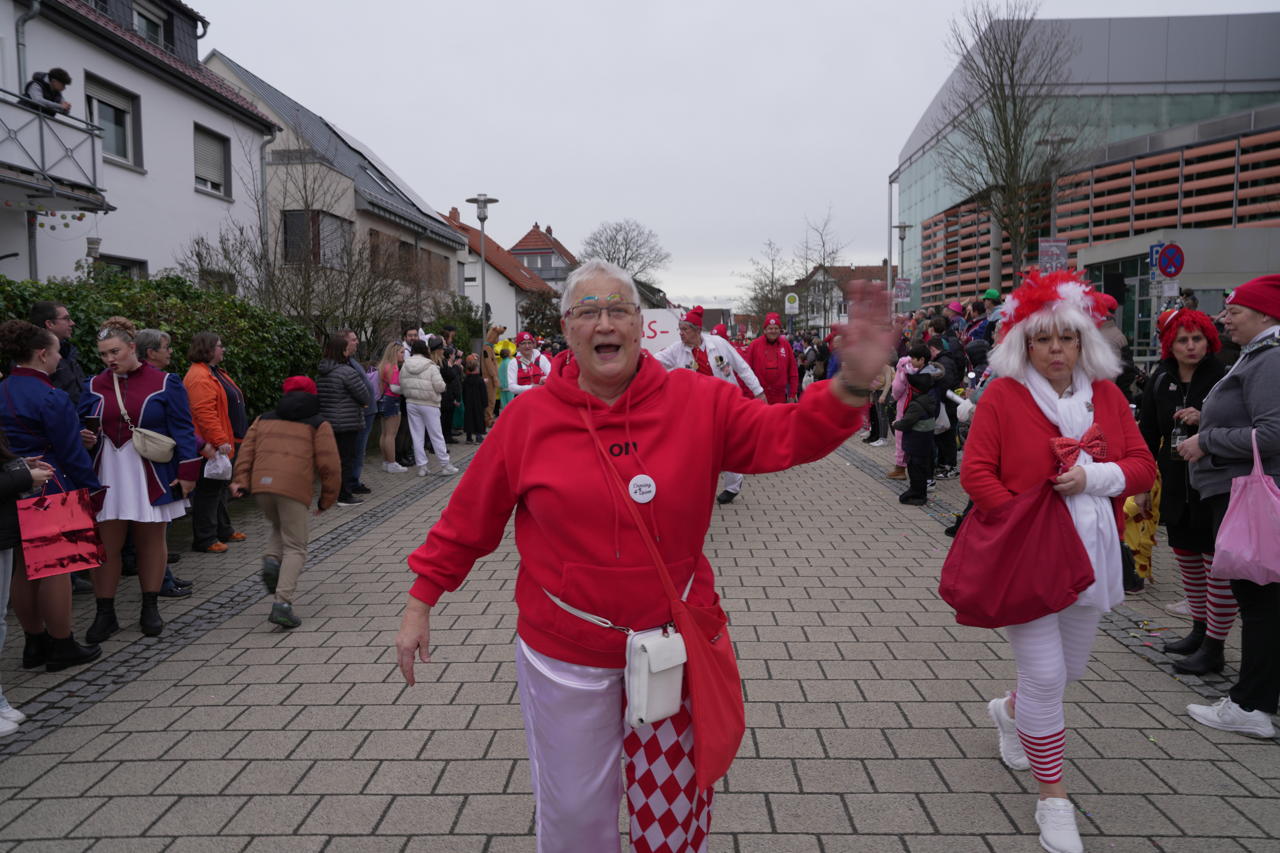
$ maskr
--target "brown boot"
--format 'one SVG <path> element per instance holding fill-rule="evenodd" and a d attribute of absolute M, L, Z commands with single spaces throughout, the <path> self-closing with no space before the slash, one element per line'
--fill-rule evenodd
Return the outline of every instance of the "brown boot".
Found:
<path fill-rule="evenodd" d="M 897 480 L 903 480 L 907 479 L 907 475 L 905 467 L 901 466 L 896 466 L 886 474 L 886 478 Z"/>

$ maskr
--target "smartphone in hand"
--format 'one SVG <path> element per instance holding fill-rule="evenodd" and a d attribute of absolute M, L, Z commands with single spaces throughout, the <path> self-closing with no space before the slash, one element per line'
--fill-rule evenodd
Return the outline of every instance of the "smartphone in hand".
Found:
<path fill-rule="evenodd" d="M 101 428 L 101 416 L 84 416 L 81 420 L 85 429 L 95 433 L 99 432 Z"/>

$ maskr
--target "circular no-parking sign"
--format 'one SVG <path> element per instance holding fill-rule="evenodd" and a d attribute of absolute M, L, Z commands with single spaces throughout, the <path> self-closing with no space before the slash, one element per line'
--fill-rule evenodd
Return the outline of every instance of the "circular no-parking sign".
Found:
<path fill-rule="evenodd" d="M 1160 251 L 1158 257 L 1157 264 L 1161 274 L 1167 278 L 1177 278 L 1183 269 L 1185 262 L 1185 256 L 1181 248 L 1175 243 L 1168 243 Z"/>

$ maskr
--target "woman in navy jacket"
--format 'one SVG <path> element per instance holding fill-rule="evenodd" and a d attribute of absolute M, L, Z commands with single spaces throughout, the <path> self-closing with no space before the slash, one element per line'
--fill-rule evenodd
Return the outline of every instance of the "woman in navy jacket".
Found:
<path fill-rule="evenodd" d="M 84 488 L 97 492 L 101 488 L 81 439 L 81 427 L 69 395 L 52 385 L 50 378 L 61 359 L 59 341 L 52 332 L 21 320 L 12 320 L 0 325 L 0 358 L 15 365 L 8 377 L 0 384 L 0 421 L 15 456 L 36 457 L 53 468 L 54 477 L 43 486 L 46 492 L 56 493 Z M 44 665 L 50 672 L 91 661 L 101 653 L 97 645 L 81 646 L 72 637 L 72 592 L 69 574 L 28 581 L 19 548 L 15 552 L 11 601 L 26 636 L 22 666 L 29 669 Z"/>
<path fill-rule="evenodd" d="M 186 390 L 178 376 L 159 371 L 140 359 L 135 345 L 136 327 L 124 317 L 109 317 L 98 334 L 98 351 L 107 369 L 92 378 L 81 400 L 81 414 L 101 417 L 101 434 L 93 455 L 96 473 L 108 491 L 97 521 L 106 554 L 106 563 L 92 572 L 98 613 L 85 638 L 98 643 L 120 629 L 113 606 L 121 572 L 121 550 L 127 533 L 132 531 L 143 601 L 139 625 L 146 636 L 157 636 L 164 630 L 156 602 L 162 584 L 168 551 L 165 536 L 167 523 L 185 514 L 185 500 L 199 475 L 199 458 Z M 133 427 L 154 431 L 175 440 L 176 445 L 169 461 L 157 462 L 143 458 L 132 446 Z M 123 399 L 125 411 L 122 415 L 119 399 Z"/>

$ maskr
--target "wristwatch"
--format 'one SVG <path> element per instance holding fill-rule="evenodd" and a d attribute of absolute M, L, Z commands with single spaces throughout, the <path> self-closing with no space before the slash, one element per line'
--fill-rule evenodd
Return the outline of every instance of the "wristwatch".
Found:
<path fill-rule="evenodd" d="M 872 393 L 871 388 L 856 386 L 852 384 L 841 374 L 838 377 L 842 390 L 849 395 L 869 398 Z"/>

